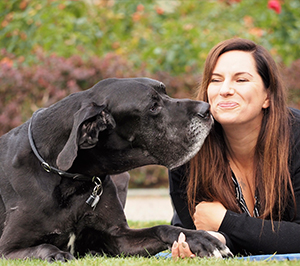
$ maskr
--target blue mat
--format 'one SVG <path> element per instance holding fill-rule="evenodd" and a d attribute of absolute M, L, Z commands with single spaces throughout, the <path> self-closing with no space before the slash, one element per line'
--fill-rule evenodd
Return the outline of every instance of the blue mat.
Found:
<path fill-rule="evenodd" d="M 290 254 L 275 254 L 261 255 L 257 255 L 241 257 L 235 257 L 235 258 L 243 260 L 256 261 L 268 261 L 275 260 L 279 261 L 288 260 L 300 260 L 300 253 L 292 253 Z M 160 258 L 168 259 L 172 258 L 172 254 L 169 252 L 161 252 L 157 254 L 156 253 L 155 257 Z"/>
<path fill-rule="evenodd" d="M 275 260 L 279 261 L 288 260 L 299 260 L 300 258 L 300 253 L 292 253 L 290 254 L 277 254 L 259 255 L 255 255 L 243 257 L 236 257 L 239 259 L 253 261 L 268 261 Z"/>

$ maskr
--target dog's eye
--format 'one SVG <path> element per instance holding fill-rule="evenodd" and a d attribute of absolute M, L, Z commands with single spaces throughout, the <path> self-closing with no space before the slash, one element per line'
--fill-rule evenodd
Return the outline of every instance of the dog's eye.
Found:
<path fill-rule="evenodd" d="M 158 103 L 154 103 L 150 108 L 150 112 L 154 114 L 158 113 L 160 111 L 161 107 L 161 105 L 160 107 Z"/>

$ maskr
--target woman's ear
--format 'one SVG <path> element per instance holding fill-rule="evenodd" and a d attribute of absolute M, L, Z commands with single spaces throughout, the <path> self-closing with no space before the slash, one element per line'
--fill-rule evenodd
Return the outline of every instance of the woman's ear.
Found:
<path fill-rule="evenodd" d="M 270 94 L 268 89 L 267 92 L 265 100 L 263 103 L 262 108 L 265 109 L 269 107 L 270 105 Z"/>

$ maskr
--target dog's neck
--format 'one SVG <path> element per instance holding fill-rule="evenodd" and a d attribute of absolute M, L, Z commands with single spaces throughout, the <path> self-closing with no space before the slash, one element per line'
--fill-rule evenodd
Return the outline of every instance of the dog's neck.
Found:
<path fill-rule="evenodd" d="M 30 145 L 32 150 L 37 158 L 41 163 L 41 165 L 46 172 L 52 172 L 61 176 L 69 178 L 74 179 L 81 181 L 91 181 L 92 178 L 91 177 L 76 173 L 69 173 L 58 169 L 54 167 L 49 165 L 40 155 L 36 147 L 33 139 L 31 130 L 32 124 L 33 116 L 30 121 L 28 128 L 28 136 Z"/>
<path fill-rule="evenodd" d="M 32 117 L 29 122 L 28 131 L 28 137 L 31 149 L 37 158 L 41 163 L 42 168 L 47 172 L 50 173 L 54 173 L 62 177 L 64 177 L 75 180 L 82 181 L 94 182 L 93 180 L 97 177 L 76 173 L 72 173 L 66 172 L 52 166 L 44 160 L 44 159 L 39 153 L 36 147 L 32 134 L 32 122 L 39 112 L 40 112 L 44 109 L 40 109 L 32 115 Z"/>

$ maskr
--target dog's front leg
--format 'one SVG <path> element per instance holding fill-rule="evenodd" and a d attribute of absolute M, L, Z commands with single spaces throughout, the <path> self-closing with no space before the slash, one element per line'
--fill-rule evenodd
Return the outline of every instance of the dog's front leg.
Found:
<path fill-rule="evenodd" d="M 111 250 L 107 251 L 113 255 L 133 255 L 148 256 L 156 254 L 171 247 L 174 241 L 178 239 L 179 234 L 182 232 L 186 235 L 186 239 L 193 253 L 200 257 L 228 257 L 233 256 L 227 246 L 221 243 L 220 241 L 204 231 L 190 230 L 168 225 L 160 225 L 149 228 L 139 229 L 131 229 L 127 227 L 111 232 L 110 238 L 110 243 L 115 243 L 111 246 L 115 247 Z M 118 253 L 114 253 L 117 249 Z"/>
<path fill-rule="evenodd" d="M 61 261 L 65 262 L 65 261 L 74 259 L 74 258 L 69 252 L 65 252 L 50 244 L 42 244 L 37 246 L 20 249 L 13 250 L 9 252 L 9 251 L 2 252 L 2 255 L 7 259 L 24 259 L 33 258 L 45 260 L 49 262 L 57 261 Z"/>
<path fill-rule="evenodd" d="M 67 236 L 65 240 L 63 235 L 58 233 L 57 235 L 54 233 L 49 235 L 45 232 L 54 232 L 51 225 L 48 229 L 47 225 L 52 223 L 51 221 L 39 214 L 39 219 L 34 217 L 33 213 L 27 214 L 20 209 L 25 208 L 21 206 L 9 214 L 6 218 L 6 224 L 0 239 L 0 256 L 1 256 L 7 259 L 20 259 L 35 258 L 50 261 L 57 260 L 64 261 L 69 260 L 74 258 L 71 254 L 62 250 L 52 242 L 46 240 L 50 237 L 58 239 L 57 243 L 61 243 L 66 242 L 65 246 L 67 249 Z M 42 221 L 46 221 L 42 227 Z"/>
<path fill-rule="evenodd" d="M 168 225 L 155 226 L 150 228 L 138 229 L 129 229 L 124 212 L 120 202 L 117 197 L 117 189 L 110 178 L 103 181 L 103 193 L 99 202 L 95 210 L 91 210 L 85 213 L 83 221 L 89 229 L 79 236 L 75 244 L 79 253 L 83 254 L 89 250 L 97 253 L 102 251 L 111 255 L 137 255 L 146 256 L 153 255 L 159 252 L 167 249 L 171 247 L 174 241 L 178 240 L 178 237 L 181 232 L 185 233 L 187 243 L 190 245 L 191 251 L 201 257 L 208 257 L 212 256 L 223 257 L 230 256 L 231 252 L 225 245 L 205 231 L 190 230 Z"/>

